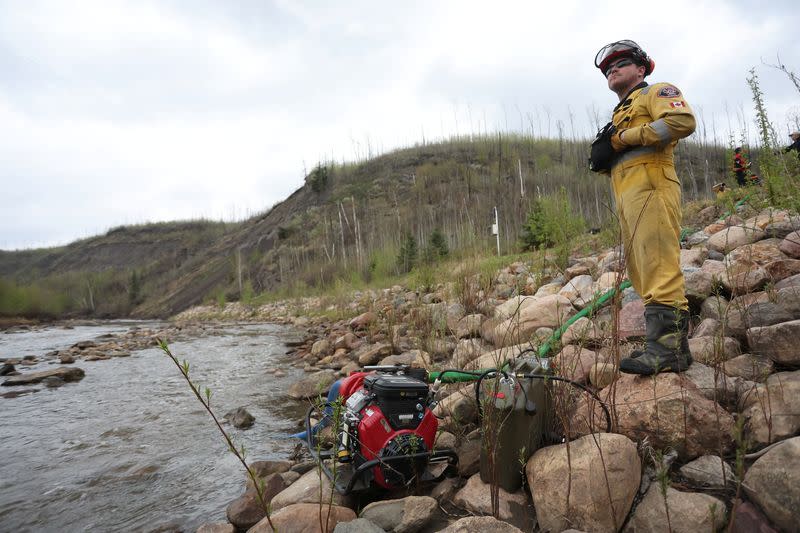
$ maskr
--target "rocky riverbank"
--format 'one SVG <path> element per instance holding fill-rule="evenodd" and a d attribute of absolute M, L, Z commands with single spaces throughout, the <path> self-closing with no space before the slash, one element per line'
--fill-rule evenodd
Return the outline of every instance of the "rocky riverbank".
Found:
<path fill-rule="evenodd" d="M 553 386 L 562 433 L 567 441 L 537 450 L 524 466 L 526 486 L 511 495 L 500 489 L 498 512 L 492 515 L 490 488 L 479 477 L 480 434 L 472 391 L 456 385 L 444 387 L 437 413 L 443 417 L 437 444 L 455 448 L 460 458 L 457 476 L 409 494 L 395 494 L 370 504 L 334 495 L 307 461 L 254 463 L 268 488 L 273 524 L 281 531 L 319 531 L 319 509 L 333 503 L 326 529 L 338 531 L 720 531 L 795 531 L 800 520 L 800 355 L 800 218 L 780 211 L 742 212 L 717 221 L 720 211 L 713 205 L 699 214 L 707 226 L 688 237 L 680 256 L 693 316 L 690 346 L 696 362 L 682 375 L 667 373 L 647 378 L 618 373 L 619 360 L 640 343 L 644 334 L 643 303 L 630 288 L 614 304 L 576 321 L 552 347 L 552 364 L 557 373 L 586 385 L 597 393 L 613 414 L 612 433 L 603 433 L 605 421 L 597 403 Z M 178 319 L 215 318 L 292 321 L 307 328 L 310 338 L 292 348 L 295 364 L 308 374 L 288 391 L 292 399 L 312 398 L 338 378 L 364 365 L 407 363 L 430 368 L 490 368 L 529 347 L 539 348 L 563 323 L 621 280 L 625 261 L 618 248 L 574 259 L 564 271 L 516 263 L 496 273 L 489 283 L 465 269 L 461 282 L 422 291 L 399 287 L 356 294 L 347 307 L 353 318 L 334 322 L 308 319 L 302 309 L 319 311 L 324 301 L 281 302 L 258 308 L 234 304 L 189 310 Z M 229 523 L 204 526 L 201 531 L 269 531 L 269 525 L 257 507 L 252 488 L 227 508 Z"/>

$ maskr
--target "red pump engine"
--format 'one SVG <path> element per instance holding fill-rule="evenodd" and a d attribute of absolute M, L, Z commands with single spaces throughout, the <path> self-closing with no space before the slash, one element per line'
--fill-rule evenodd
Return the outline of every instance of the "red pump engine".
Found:
<path fill-rule="evenodd" d="M 371 481 L 384 489 L 406 485 L 416 478 L 421 478 L 431 458 L 438 422 L 431 410 L 433 397 L 426 382 L 404 373 L 361 373 L 353 374 L 343 381 L 340 390 L 340 396 L 344 402 L 338 430 L 339 439 L 336 457 L 340 463 L 350 463 L 353 475 L 361 478 L 360 488 L 368 487 Z"/>

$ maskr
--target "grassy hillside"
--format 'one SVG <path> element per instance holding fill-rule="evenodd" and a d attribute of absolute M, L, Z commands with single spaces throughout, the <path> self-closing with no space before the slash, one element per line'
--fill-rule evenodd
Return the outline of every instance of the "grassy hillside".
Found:
<path fill-rule="evenodd" d="M 564 216 L 584 220 L 588 227 L 599 227 L 612 219 L 608 178 L 590 173 L 587 168 L 588 140 L 540 139 L 516 135 L 499 134 L 479 137 L 472 136 L 397 150 L 362 162 L 350 164 L 322 164 L 309 173 L 304 186 L 270 210 L 238 224 L 201 221 L 119 227 L 103 235 L 58 248 L 0 253 L 0 315 L 31 316 L 93 315 L 98 316 L 167 316 L 200 302 L 249 299 L 260 293 L 302 293 L 310 288 L 334 284 L 337 280 L 366 281 L 397 273 L 397 257 L 403 245 L 413 241 L 422 256 L 435 232 L 442 236 L 451 254 L 496 253 L 491 227 L 495 205 L 499 212 L 500 249 L 503 254 L 519 252 L 522 229 L 534 201 L 565 191 L 571 211 Z M 726 176 L 726 150 L 719 145 L 690 142 L 680 144 L 675 157 L 687 201 L 710 196 L 711 184 Z"/>

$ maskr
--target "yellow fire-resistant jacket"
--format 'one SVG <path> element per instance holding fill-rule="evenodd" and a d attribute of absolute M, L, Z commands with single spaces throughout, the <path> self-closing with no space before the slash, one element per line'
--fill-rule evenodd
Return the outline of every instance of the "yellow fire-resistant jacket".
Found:
<path fill-rule="evenodd" d="M 688 305 L 684 292 L 684 281 L 679 262 L 680 257 L 681 187 L 673 164 L 673 150 L 678 140 L 691 134 L 695 128 L 695 119 L 680 91 L 670 84 L 660 83 L 637 88 L 614 109 L 613 123 L 622 134 L 622 144 L 630 147 L 622 152 L 611 168 L 611 179 L 624 243 L 627 254 L 627 270 L 634 288 L 647 305 L 653 303 L 667 305 L 686 310 Z"/>
<path fill-rule="evenodd" d="M 636 164 L 661 162 L 672 165 L 673 159 L 673 150 L 679 139 L 686 137 L 695 130 L 696 122 L 691 110 L 679 89 L 669 83 L 658 83 L 634 90 L 626 99 L 618 104 L 614 111 L 612 121 L 618 131 L 624 130 L 623 144 L 632 146 L 619 157 L 612 168 L 612 177 L 622 169 Z"/>

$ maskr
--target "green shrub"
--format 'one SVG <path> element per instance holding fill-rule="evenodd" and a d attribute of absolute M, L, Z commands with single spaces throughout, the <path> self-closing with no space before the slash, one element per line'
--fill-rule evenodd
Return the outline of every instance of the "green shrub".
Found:
<path fill-rule="evenodd" d="M 397 258 L 397 268 L 400 273 L 406 273 L 411 271 L 417 262 L 418 249 L 416 240 L 410 232 L 406 234 L 406 235 L 401 245 Z"/>

